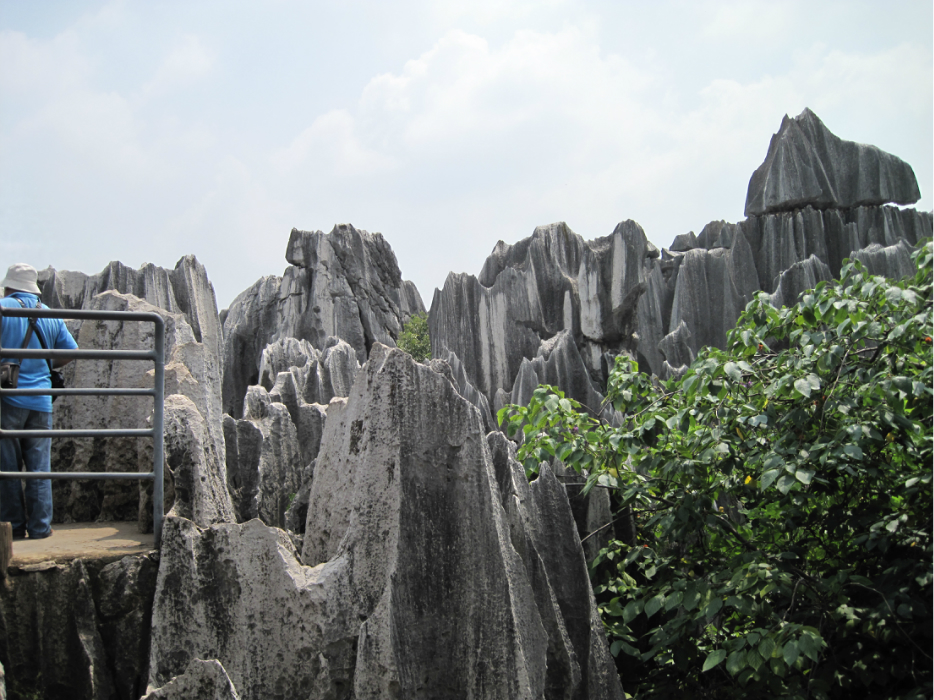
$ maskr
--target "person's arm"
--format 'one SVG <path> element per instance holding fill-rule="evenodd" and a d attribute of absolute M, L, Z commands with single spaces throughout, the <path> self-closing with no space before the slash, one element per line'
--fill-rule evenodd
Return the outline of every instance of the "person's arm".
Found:
<path fill-rule="evenodd" d="M 55 349 L 78 349 L 77 344 L 64 323 L 60 321 L 59 326 L 59 332 L 54 345 Z M 66 365 L 75 359 L 67 356 L 63 358 L 57 358 L 53 360 L 53 367 L 57 369 Z"/>

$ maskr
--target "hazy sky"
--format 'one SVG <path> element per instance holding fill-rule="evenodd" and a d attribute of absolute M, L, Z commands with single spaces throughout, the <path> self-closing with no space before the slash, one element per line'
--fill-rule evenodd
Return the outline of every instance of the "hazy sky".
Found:
<path fill-rule="evenodd" d="M 449 271 L 477 273 L 497 240 L 516 242 L 539 225 L 562 220 L 587 239 L 609 234 L 620 220 L 635 219 L 659 247 L 713 219 L 741 220 L 749 176 L 762 161 L 782 118 L 810 106 L 837 136 L 879 146 L 913 165 L 923 196 L 918 208 L 932 209 L 932 85 L 932 4 L 929 0 L 896 2 L 742 1 L 728 2 L 458 0 L 451 2 L 164 0 L 137 1 L 0 0 L 0 268 L 18 261 L 94 273 L 114 259 L 135 267 L 147 261 L 171 268 L 183 254 L 194 253 L 206 266 L 222 308 L 263 274 L 282 274 L 290 228 L 329 231 L 336 222 L 382 233 L 392 245 L 405 278 L 415 281 L 427 307 Z"/>

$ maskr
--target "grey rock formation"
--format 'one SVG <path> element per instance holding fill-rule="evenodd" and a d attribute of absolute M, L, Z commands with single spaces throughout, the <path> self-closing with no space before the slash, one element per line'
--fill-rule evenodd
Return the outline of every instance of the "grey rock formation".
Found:
<path fill-rule="evenodd" d="M 664 379 L 674 376 L 682 376 L 696 357 L 692 335 L 682 318 L 677 327 L 659 343 L 659 348 L 665 358 L 660 376 Z"/>
<path fill-rule="evenodd" d="M 746 216 L 797 209 L 809 205 L 819 208 L 844 208 L 891 203 L 912 204 L 920 200 L 920 192 L 912 168 L 902 160 L 875 147 L 843 140 L 832 134 L 811 110 L 806 109 L 794 119 L 785 116 L 779 130 L 772 138 L 765 161 L 754 173 L 749 183 L 745 209 Z"/>
<path fill-rule="evenodd" d="M 531 237 L 512 246 L 498 243 L 478 278 L 463 274 L 449 274 L 443 289 L 435 293 L 429 320 L 433 356 L 444 357 L 452 351 L 463 365 L 468 380 L 495 405 L 498 390 L 511 391 L 523 361 L 537 356 L 540 346 L 563 330 L 570 331 L 587 371 L 595 381 L 603 381 L 607 353 L 644 353 L 651 368 L 662 362 L 656 346 L 664 335 L 661 319 L 667 293 L 657 249 L 649 245 L 639 224 L 629 221 L 619 224 L 610 236 L 586 242 L 563 223 L 537 228 Z"/>
<path fill-rule="evenodd" d="M 145 555 L 125 558 L 112 562 L 75 560 L 68 564 L 47 563 L 12 569 L 0 591 L 0 660 L 5 668 L 7 684 L 17 689 L 20 697 L 39 697 L 53 699 L 87 698 L 95 700 L 136 700 L 144 691 L 147 672 L 150 618 L 158 565 L 156 559 Z"/>
<path fill-rule="evenodd" d="M 686 252 L 695 248 L 698 247 L 697 239 L 693 231 L 690 231 L 685 234 L 680 234 L 675 237 L 673 242 L 669 248 L 670 251 L 677 252 Z"/>
<path fill-rule="evenodd" d="M 854 253 L 875 243 L 884 246 L 894 245 L 903 240 L 912 247 L 923 238 L 931 236 L 932 226 L 932 213 L 885 206 L 881 207 L 859 207 L 847 210 L 831 209 L 820 211 L 810 207 L 790 212 L 751 217 L 738 224 L 750 245 L 763 291 L 773 292 L 780 274 L 796 263 L 815 255 L 828 266 L 833 277 L 838 277 L 843 260 Z"/>
<path fill-rule="evenodd" d="M 210 444 L 210 434 L 201 413 L 187 396 L 177 393 L 166 397 L 164 408 L 164 444 L 166 468 L 170 472 L 171 498 L 166 500 L 172 503 L 170 513 L 193 521 L 203 526 L 221 522 L 232 522 L 235 518 L 234 508 L 228 491 L 225 464 Z M 148 501 L 140 509 L 141 520 L 151 513 Z"/>
<path fill-rule="evenodd" d="M 679 268 L 669 322 L 670 331 L 674 332 L 683 322 L 691 332 L 684 337 L 695 357 L 702 346 L 726 347 L 726 332 L 733 327 L 743 309 L 760 287 L 751 249 L 741 232 L 737 232 L 730 248 L 696 249 L 686 252 Z"/>
<path fill-rule="evenodd" d="M 615 669 L 607 652 L 606 640 L 598 617 L 581 544 L 565 490 L 547 464 L 543 464 L 538 478 L 530 483 L 515 456 L 516 447 L 498 431 L 487 436 L 502 505 L 505 512 L 512 544 L 530 575 L 537 605 L 549 640 L 544 697 L 614 697 L 618 681 Z M 573 679 L 572 692 L 568 693 L 568 678 Z"/>
<path fill-rule="evenodd" d="M 42 570 L 26 573 L 27 579 L 18 581 L 13 594 L 4 594 L 1 607 L 3 640 L 16 641 L 4 650 L 3 661 L 9 678 L 22 685 L 41 688 L 42 697 L 67 697 L 66 692 L 73 692 L 75 696 L 105 700 L 115 692 L 114 684 L 106 664 L 104 644 L 97 626 L 97 617 L 88 573 L 82 561 L 77 559 L 71 565 L 63 567 L 49 566 L 55 572 L 49 576 Z"/>
<path fill-rule="evenodd" d="M 561 387 L 565 392 L 576 398 L 594 414 L 600 413 L 603 396 L 591 378 L 569 331 L 560 331 L 556 336 L 542 343 L 536 355 L 531 361 L 524 358 L 513 386 L 510 403 L 521 405 L 527 405 L 535 389 L 542 383 Z"/>
<path fill-rule="evenodd" d="M 192 659 L 184 673 L 174 678 L 161 688 L 151 690 L 140 700 L 240 700 L 240 697 L 221 663 L 215 659 L 210 660 Z"/>
<path fill-rule="evenodd" d="M 223 403 L 225 412 L 236 418 L 240 417 L 247 386 L 259 383 L 264 350 L 270 343 L 290 338 L 306 341 L 317 350 L 325 350 L 330 337 L 339 338 L 351 346 L 358 362 L 364 362 L 374 341 L 392 345 L 410 315 L 424 311 L 424 306 L 413 284 L 403 281 L 393 252 L 381 234 L 360 231 L 349 225 L 338 225 L 328 234 L 292 230 L 285 257 L 290 264 L 282 277 L 265 277 L 237 297 L 224 316 L 224 362 Z"/>
<path fill-rule="evenodd" d="M 797 118 L 786 120 L 770 146 L 770 156 L 750 182 L 750 201 L 766 198 L 771 204 L 751 207 L 752 216 L 740 222 L 711 221 L 698 234 L 682 234 L 659 256 L 634 222 L 624 222 L 608 237 L 585 242 L 562 223 L 536 229 L 532 236 L 513 245 L 498 242 L 477 278 L 464 274 L 449 274 L 443 289 L 435 291 L 429 320 L 433 354 L 463 367 L 463 381 L 484 395 L 494 413 L 507 402 L 525 402 L 540 382 L 552 382 L 588 406 L 601 389 L 617 354 L 629 354 L 639 361 L 640 368 L 665 378 L 682 375 L 703 346 L 725 347 L 728 333 L 749 301 L 761 290 L 770 294 L 775 304 L 790 303 L 815 282 L 839 275 L 844 259 L 853 257 L 866 261 L 874 272 L 898 277 L 910 273 L 909 247 L 932 234 L 932 213 L 879 205 L 886 201 L 916 201 L 918 189 L 908 165 L 872 147 L 842 141 L 830 133 L 809 110 Z M 540 367 L 560 332 L 569 337 L 561 341 L 564 372 L 547 376 Z M 815 197 L 793 194 L 810 188 L 807 171 L 820 171 Z M 583 381 L 571 343 L 590 382 Z"/>
<path fill-rule="evenodd" d="M 177 505 L 203 525 L 234 517 L 226 489 L 225 450 L 219 399 L 219 370 L 214 356 L 204 344 L 198 342 L 183 315 L 167 312 L 135 297 L 110 290 L 95 296 L 86 306 L 96 310 L 153 312 L 165 320 L 166 383 L 167 453 L 187 479 L 178 494 L 192 501 Z M 70 482 L 55 482 L 54 489 L 56 520 L 84 522 L 99 520 L 140 520 L 141 529 L 151 529 L 151 484 L 138 485 L 120 481 Z M 82 439 L 60 438 L 53 442 L 53 468 L 57 471 L 152 471 L 152 440 L 145 438 L 104 438 Z M 104 396 L 64 397 L 56 403 L 55 420 L 56 428 L 144 428 L 151 424 L 152 400 L 145 397 Z M 152 387 L 154 371 L 145 362 L 125 360 L 111 362 L 79 360 L 67 366 L 67 384 L 82 387 Z M 139 322 L 85 321 L 77 335 L 78 346 L 87 349 L 150 349 L 154 344 L 153 324 Z M 173 393 L 185 398 L 189 408 L 171 400 Z M 182 423 L 170 420 L 174 409 L 179 409 Z M 183 456 L 193 462 L 179 462 Z"/>
<path fill-rule="evenodd" d="M 277 402 L 260 386 L 250 386 L 244 404 L 244 418 L 239 420 L 225 416 L 224 428 L 228 444 L 227 475 L 229 487 L 235 506 L 237 523 L 257 517 L 269 526 L 286 527 L 286 511 L 302 485 L 305 464 L 302 459 L 302 450 L 295 424 L 285 403 Z M 301 406 L 310 410 L 323 422 L 323 406 L 320 412 L 315 407 Z M 320 425 L 317 429 L 320 436 Z"/>
<path fill-rule="evenodd" d="M 148 655 L 151 614 L 158 567 L 158 555 L 154 552 L 149 555 L 129 556 L 103 566 L 98 575 L 92 577 L 98 619 L 97 624 L 107 657 L 107 665 L 112 674 L 117 697 L 134 700 L 143 692 L 148 674 Z"/>
<path fill-rule="evenodd" d="M 468 378 L 462 363 L 454 353 L 449 351 L 445 357 L 431 359 L 431 365 L 435 372 L 445 372 L 436 363 L 445 363 L 450 371 L 450 379 L 455 385 L 462 396 L 479 409 L 486 432 L 492 431 L 497 427 L 486 396 L 476 389 Z"/>
<path fill-rule="evenodd" d="M 264 393 L 262 401 L 283 404 L 286 408 L 297 433 L 301 465 L 308 465 L 317 456 L 324 425 L 326 405 L 334 396 L 347 396 L 359 367 L 354 350 L 347 342 L 334 337 L 328 337 L 322 351 L 317 350 L 307 341 L 294 338 L 283 338 L 268 345 L 262 352 L 260 363 L 259 388 L 268 391 L 268 399 Z M 237 419 L 227 416 L 225 420 L 225 433 L 227 442 L 233 445 L 233 453 L 228 452 L 228 467 L 238 485 L 232 487 L 249 501 L 255 495 L 249 487 L 244 491 L 240 479 L 252 480 L 243 470 L 255 472 L 259 464 L 259 452 L 252 447 L 259 444 L 252 436 L 256 434 L 250 426 L 237 427 Z M 241 511 L 240 521 L 256 516 L 255 509 L 247 508 Z M 251 402 L 250 388 L 245 405 Z M 242 448 L 237 446 L 238 440 L 243 442 Z"/>
<path fill-rule="evenodd" d="M 52 308 L 75 309 L 89 309 L 95 296 L 109 290 L 138 297 L 152 305 L 175 314 L 182 314 L 192 329 L 196 341 L 204 344 L 215 360 L 220 357 L 222 331 L 218 317 L 215 293 L 204 268 L 192 254 L 181 258 L 172 271 L 147 263 L 138 270 L 128 267 L 117 261 L 110 263 L 102 272 L 90 276 L 80 272 L 60 271 L 50 268 L 41 272 L 39 280 L 43 302 Z"/>
<path fill-rule="evenodd" d="M 894 279 L 901 279 L 914 274 L 915 270 L 911 257 L 911 251 L 903 239 L 894 245 L 884 246 L 875 243 L 853 254 L 852 258 L 861 262 L 871 274 L 883 276 Z"/>
<path fill-rule="evenodd" d="M 778 281 L 775 285 L 775 291 L 771 296 L 771 304 L 777 308 L 785 306 L 792 306 L 797 303 L 800 296 L 805 291 L 814 289 L 819 282 L 832 280 L 829 267 L 813 254 L 807 259 L 796 263 L 780 274 Z"/>
<path fill-rule="evenodd" d="M 308 464 L 317 456 L 324 427 L 326 415 L 326 406 L 318 402 L 310 403 L 306 402 L 300 391 L 295 375 L 291 372 L 283 372 L 278 375 L 276 383 L 269 393 L 270 401 L 285 405 L 296 429 L 302 465 Z M 345 393 L 350 393 L 348 387 Z"/>
<path fill-rule="evenodd" d="M 530 487 L 515 460 L 494 464 L 478 410 L 462 396 L 447 376 L 415 362 L 403 352 L 376 344 L 348 399 L 333 399 L 311 489 L 301 563 L 286 534 L 253 521 L 240 525 L 218 525 L 206 530 L 180 519 L 167 519 L 154 613 L 150 684 L 162 685 L 183 671 L 192 658 L 218 658 L 242 697 L 621 698 L 622 694 L 590 593 L 586 569 L 564 490 L 547 471 Z"/>

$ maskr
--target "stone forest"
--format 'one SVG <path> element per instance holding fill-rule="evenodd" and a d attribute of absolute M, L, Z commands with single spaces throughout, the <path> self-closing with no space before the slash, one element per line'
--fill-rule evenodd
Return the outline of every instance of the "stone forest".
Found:
<path fill-rule="evenodd" d="M 220 312 L 206 269 L 190 254 L 170 269 L 113 262 L 97 275 L 49 268 L 39 274 L 43 302 L 54 308 L 152 311 L 165 318 L 165 524 L 159 548 L 137 556 L 10 566 L 0 588 L 0 658 L 7 698 L 322 700 L 348 698 L 931 697 L 931 213 L 911 208 L 921 197 L 912 167 L 894 155 L 835 136 L 810 110 L 782 121 L 748 187 L 744 221 L 712 221 L 659 250 L 635 221 L 622 220 L 608 236 L 586 241 L 563 222 L 540 226 L 528 238 L 496 245 L 478 274 L 450 273 L 426 313 L 432 356 L 419 363 L 396 345 L 406 324 L 427 310 L 419 290 L 403 279 L 389 240 L 342 223 L 329 232 L 292 230 L 285 245 L 286 271 L 260 279 Z M 137 521 L 141 532 L 153 530 L 151 483 L 54 481 L 55 522 Z M 53 439 L 53 471 L 147 471 L 152 463 L 152 442 L 137 438 Z M 130 397 L 64 397 L 55 405 L 56 428 L 137 428 L 151 421 L 152 403 Z M 75 361 L 65 371 L 68 386 L 151 387 L 154 374 L 140 363 Z M 67 322 L 80 348 L 147 348 L 154 339 L 145 325 L 107 321 Z M 830 409 L 863 375 L 827 388 L 850 362 L 887 359 L 889 378 L 864 381 L 895 396 L 868 418 L 868 398 Z M 775 533 L 837 533 L 864 504 L 884 496 L 895 504 L 835 551 L 829 543 L 782 546 Z M 896 488 L 820 507 L 838 520 L 807 520 L 807 498 L 835 498 L 836 468 L 852 476 L 841 498 L 852 496 L 890 464 L 903 475 Z M 864 307 L 835 294 L 867 288 L 897 310 L 858 321 Z M 794 375 L 840 325 L 853 344 Z M 831 415 L 859 416 L 838 444 L 825 438 Z M 916 371 L 896 339 L 917 335 L 922 350 Z M 798 415 L 788 453 L 774 425 Z M 696 471 L 707 463 L 729 466 L 698 486 Z M 754 523 L 771 523 L 772 540 L 754 534 Z M 890 333 L 879 325 L 909 313 Z"/>

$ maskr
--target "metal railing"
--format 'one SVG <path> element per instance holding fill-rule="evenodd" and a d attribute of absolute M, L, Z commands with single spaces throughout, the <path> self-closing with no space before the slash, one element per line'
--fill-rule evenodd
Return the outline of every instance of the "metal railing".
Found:
<path fill-rule="evenodd" d="M 163 420 L 164 402 L 164 319 L 156 313 L 4 307 L 0 304 L 0 317 L 23 317 L 152 322 L 155 327 L 154 350 L 71 350 L 7 348 L 0 347 L 0 356 L 6 358 L 124 360 L 148 360 L 154 363 L 154 388 L 124 388 L 0 389 L 0 396 L 33 396 L 38 395 L 67 396 L 84 395 L 151 396 L 155 399 L 151 429 L 0 430 L 0 438 L 21 438 L 151 437 L 153 441 L 153 470 L 149 472 L 38 472 L 0 471 L 0 479 L 24 479 L 153 480 L 153 526 L 155 546 L 160 547 L 163 520 L 164 500 L 163 470 L 164 466 Z"/>

